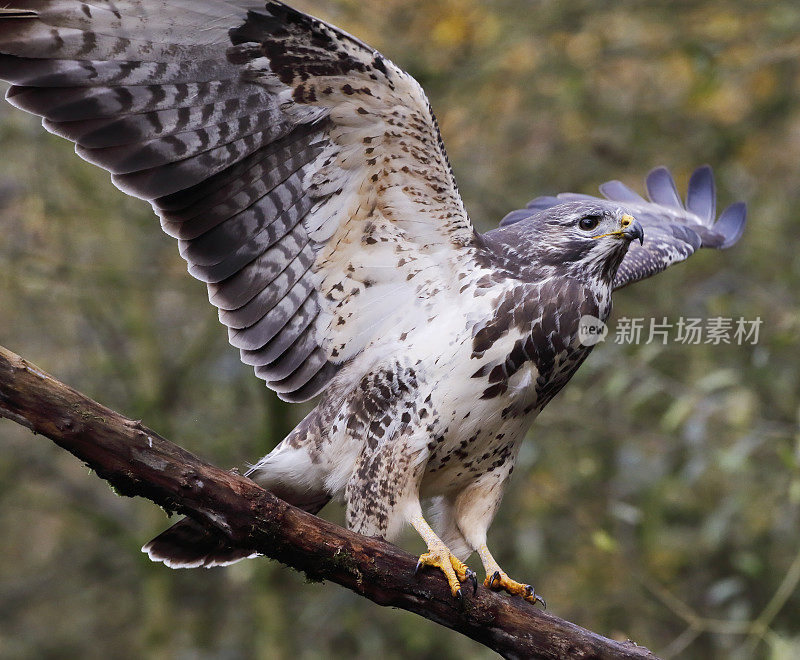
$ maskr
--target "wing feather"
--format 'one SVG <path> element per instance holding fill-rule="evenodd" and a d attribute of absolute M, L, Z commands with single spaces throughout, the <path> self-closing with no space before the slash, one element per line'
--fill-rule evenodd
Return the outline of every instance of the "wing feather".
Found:
<path fill-rule="evenodd" d="M 712 225 L 716 217 L 716 191 L 713 173 L 710 167 L 706 165 L 697 169 L 691 176 L 689 181 L 686 204 L 686 208 L 697 216 L 707 225 Z"/>
<path fill-rule="evenodd" d="M 190 274 L 208 284 L 209 296 L 241 357 L 286 400 L 301 400 L 322 391 L 344 362 L 401 333 L 412 307 L 432 306 L 436 297 L 454 294 L 458 270 L 471 267 L 473 230 L 454 181 L 434 115 L 419 84 L 380 54 L 338 29 L 274 1 L 251 10 L 228 0 L 128 0 L 77 2 L 70 0 L 8 0 L 0 11 L 0 77 L 13 83 L 6 98 L 16 107 L 42 116 L 45 128 L 74 142 L 79 156 L 108 170 L 119 189 L 151 202 L 165 232 L 176 238 Z"/>
<path fill-rule="evenodd" d="M 668 169 L 664 167 L 660 167 L 651 171 L 647 177 L 646 184 L 649 198 L 654 204 L 677 209 L 683 209 L 683 205 L 673 178 Z"/>

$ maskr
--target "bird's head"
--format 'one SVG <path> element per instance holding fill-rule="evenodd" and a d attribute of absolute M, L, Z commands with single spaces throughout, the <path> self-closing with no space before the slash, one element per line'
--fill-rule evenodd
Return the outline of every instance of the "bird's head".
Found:
<path fill-rule="evenodd" d="M 610 285 L 620 264 L 633 240 L 643 241 L 644 234 L 641 224 L 625 210 L 616 204 L 598 200 L 562 203 L 540 211 L 533 212 L 529 218 L 510 225 L 501 231 L 516 234 L 513 240 L 518 246 L 519 256 L 538 266 L 553 267 L 567 276 L 585 280 L 599 279 Z M 513 239 L 507 234 L 506 240 Z"/>

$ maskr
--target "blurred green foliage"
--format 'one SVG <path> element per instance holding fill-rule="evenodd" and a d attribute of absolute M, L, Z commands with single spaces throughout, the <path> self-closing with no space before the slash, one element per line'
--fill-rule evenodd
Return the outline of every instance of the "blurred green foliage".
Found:
<path fill-rule="evenodd" d="M 643 175 L 655 165 L 670 165 L 682 186 L 696 164 L 714 164 L 722 203 L 748 200 L 751 221 L 742 243 L 728 253 L 707 253 L 616 296 L 616 317 L 739 316 L 764 319 L 759 346 L 602 345 L 535 425 L 489 538 L 500 562 L 516 579 L 532 581 L 556 614 L 608 635 L 633 639 L 670 658 L 800 658 L 800 357 L 798 218 L 800 214 L 800 5 L 792 1 L 615 2 L 495 0 L 311 0 L 296 4 L 362 37 L 421 80 L 437 112 L 463 195 L 477 225 L 484 230 L 537 194 L 563 191 L 592 192 L 601 181 L 616 177 L 641 191 Z M 237 359 L 200 284 L 187 276 L 172 240 L 161 234 L 149 207 L 114 190 L 104 173 L 74 157 L 69 144 L 42 131 L 35 119 L 0 106 L 0 187 L 8 193 L 0 217 L 0 341 L 80 389 L 220 465 L 234 467 L 264 454 L 301 418 L 304 408 L 281 405 Z M 147 561 L 138 548 L 167 524 L 161 511 L 144 501 L 119 498 L 65 452 L 5 421 L 0 426 L 0 656 L 12 658 L 490 658 L 484 648 L 410 614 L 379 608 L 333 585 L 306 584 L 301 576 L 264 559 L 225 569 L 173 572 Z M 410 533 L 403 546 L 419 552 L 422 543 Z"/>

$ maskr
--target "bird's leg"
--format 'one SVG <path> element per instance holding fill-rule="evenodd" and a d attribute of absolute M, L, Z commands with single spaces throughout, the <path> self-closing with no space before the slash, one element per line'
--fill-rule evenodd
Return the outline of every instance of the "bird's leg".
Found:
<path fill-rule="evenodd" d="M 465 564 L 452 554 L 447 547 L 431 528 L 420 514 L 411 519 L 411 523 L 426 543 L 428 551 L 420 556 L 416 570 L 424 566 L 430 566 L 438 568 L 444 573 L 450 587 L 453 596 L 462 597 L 461 583 L 467 580 L 471 582 L 473 589 L 473 595 L 477 590 L 477 579 L 475 573 Z"/>
<path fill-rule="evenodd" d="M 520 596 L 531 603 L 540 602 L 544 608 L 546 604 L 542 597 L 538 595 L 530 585 L 522 584 L 510 579 L 504 571 L 499 566 L 493 557 L 485 544 L 478 547 L 478 552 L 486 572 L 485 586 L 495 591 L 503 590 L 512 595 Z"/>

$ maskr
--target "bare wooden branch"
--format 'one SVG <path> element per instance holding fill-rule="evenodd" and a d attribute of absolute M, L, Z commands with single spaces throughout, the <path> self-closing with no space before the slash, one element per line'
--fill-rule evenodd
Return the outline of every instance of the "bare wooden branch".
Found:
<path fill-rule="evenodd" d="M 480 588 L 476 596 L 468 595 L 462 603 L 453 598 L 439 572 L 426 572 L 414 577 L 415 557 L 384 541 L 355 534 L 287 504 L 245 477 L 217 468 L 162 438 L 158 434 L 80 394 L 8 350 L 0 347 L 0 415 L 47 437 L 86 463 L 121 494 L 148 498 L 169 511 L 179 511 L 226 534 L 234 544 L 250 548 L 306 573 L 311 579 L 333 581 L 381 605 L 404 608 L 472 638 L 508 658 L 655 659 L 649 651 L 630 642 L 620 644 L 541 611 L 526 602 Z"/>

